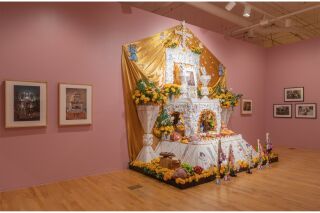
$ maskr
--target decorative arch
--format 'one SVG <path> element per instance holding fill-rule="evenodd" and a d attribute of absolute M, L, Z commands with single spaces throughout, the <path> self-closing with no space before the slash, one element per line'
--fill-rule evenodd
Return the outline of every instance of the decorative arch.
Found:
<path fill-rule="evenodd" d="M 201 132 L 201 128 L 204 128 L 202 132 L 215 131 L 217 130 L 217 122 L 216 113 L 213 111 L 209 109 L 205 109 L 201 111 L 198 120 L 198 132 Z"/>

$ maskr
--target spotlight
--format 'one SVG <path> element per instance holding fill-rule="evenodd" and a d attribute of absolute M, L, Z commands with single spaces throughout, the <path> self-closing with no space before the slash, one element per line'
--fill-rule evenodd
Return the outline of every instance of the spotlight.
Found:
<path fill-rule="evenodd" d="M 243 15 L 245 17 L 250 17 L 251 9 L 252 8 L 248 5 L 245 5 Z"/>
<path fill-rule="evenodd" d="M 229 2 L 225 7 L 226 10 L 229 11 L 230 11 L 235 7 L 236 3 L 234 2 Z"/>

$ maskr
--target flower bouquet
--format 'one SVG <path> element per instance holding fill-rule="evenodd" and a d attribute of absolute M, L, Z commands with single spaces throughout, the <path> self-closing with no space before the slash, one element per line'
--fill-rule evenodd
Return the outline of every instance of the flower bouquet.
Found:
<path fill-rule="evenodd" d="M 137 83 L 136 88 L 132 97 L 135 103 L 135 104 L 139 105 L 140 104 L 153 104 L 158 105 L 166 102 L 167 101 L 167 97 L 163 94 L 159 88 L 155 86 L 155 84 L 146 80 L 140 79 Z"/>
<path fill-rule="evenodd" d="M 237 94 L 232 92 L 226 88 L 222 88 L 220 87 L 222 86 L 218 85 L 215 91 L 215 93 L 214 98 L 218 98 L 220 101 L 220 105 L 222 109 L 221 115 L 222 121 L 224 127 L 222 128 L 227 128 L 228 123 L 234 107 L 238 105 L 239 101 L 239 100 L 242 96 L 242 94 Z"/>
<path fill-rule="evenodd" d="M 221 107 L 224 108 L 232 108 L 238 105 L 239 101 L 239 100 L 242 96 L 242 94 L 238 94 L 234 93 L 226 88 L 221 88 L 219 84 L 216 89 L 215 92 L 216 96 L 215 94 L 214 98 L 218 98 L 220 101 Z"/>
<path fill-rule="evenodd" d="M 168 96 L 171 101 L 172 101 L 172 98 L 176 96 L 179 96 L 181 93 L 180 89 L 180 85 L 174 84 L 165 84 L 162 89 L 162 94 L 166 96 L 167 98 Z"/>
<path fill-rule="evenodd" d="M 168 114 L 167 110 L 163 109 L 159 115 L 156 121 L 155 127 L 154 130 L 155 135 L 159 137 L 161 134 L 163 140 L 169 140 L 169 137 L 174 130 L 174 128 L 171 116 Z"/>

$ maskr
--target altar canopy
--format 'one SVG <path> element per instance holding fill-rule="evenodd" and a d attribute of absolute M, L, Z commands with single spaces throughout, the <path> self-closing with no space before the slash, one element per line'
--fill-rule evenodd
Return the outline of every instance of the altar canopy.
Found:
<path fill-rule="evenodd" d="M 147 38 L 138 41 L 123 45 L 122 50 L 122 72 L 124 92 L 125 108 L 129 154 L 130 160 L 134 160 L 137 156 L 142 147 L 142 142 L 143 130 L 138 118 L 135 105 L 131 98 L 133 89 L 135 89 L 136 83 L 139 79 L 147 79 L 160 86 L 166 83 L 175 83 L 179 84 L 179 78 L 174 75 L 170 76 L 165 72 L 169 69 L 173 69 L 175 73 L 179 72 L 179 66 L 184 66 L 185 70 L 192 70 L 192 65 L 196 63 L 205 68 L 207 73 L 212 76 L 208 86 L 214 88 L 219 85 L 225 88 L 226 84 L 226 72 L 224 68 L 221 74 L 221 63 L 189 29 L 183 24 L 171 28 Z M 185 57 L 190 61 L 186 61 L 179 59 L 179 55 L 174 53 L 177 51 L 180 52 L 178 48 L 183 48 L 183 51 L 188 50 L 186 53 L 190 57 Z M 190 84 L 202 84 L 199 82 L 193 82 L 190 74 Z"/>

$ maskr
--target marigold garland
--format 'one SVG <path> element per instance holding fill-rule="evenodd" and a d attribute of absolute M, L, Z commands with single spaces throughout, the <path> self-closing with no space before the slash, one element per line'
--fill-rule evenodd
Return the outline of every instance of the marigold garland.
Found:
<path fill-rule="evenodd" d="M 149 163 L 145 163 L 140 161 L 134 161 L 129 164 L 142 170 L 144 174 L 149 174 L 156 178 L 169 183 L 171 183 L 167 181 L 173 181 L 179 185 L 183 185 L 191 183 L 198 183 L 201 179 L 206 180 L 210 177 L 215 177 L 218 172 L 218 167 L 214 166 L 206 170 L 202 170 L 198 173 L 194 172 L 190 174 L 191 169 L 194 171 L 198 170 L 198 166 L 192 167 L 188 164 L 184 164 L 183 168 L 189 170 L 187 178 L 179 178 L 173 179 L 173 174 L 174 176 L 175 170 L 164 168 L 159 165 L 160 161 L 160 158 L 156 158 Z M 247 170 L 249 166 L 248 161 L 240 160 L 235 164 L 238 165 L 238 170 L 236 165 L 229 169 L 235 172 L 243 171 Z M 219 173 L 221 177 L 227 174 L 229 170 L 228 165 L 221 165 Z M 278 161 L 278 155 L 272 152 L 269 156 L 271 161 Z M 250 167 L 255 167 L 258 165 L 257 158 L 253 158 L 254 165 Z M 267 158 L 264 158 L 263 164 L 265 164 Z"/>

